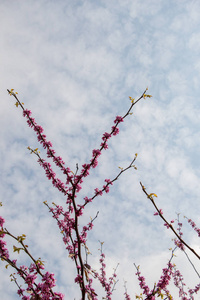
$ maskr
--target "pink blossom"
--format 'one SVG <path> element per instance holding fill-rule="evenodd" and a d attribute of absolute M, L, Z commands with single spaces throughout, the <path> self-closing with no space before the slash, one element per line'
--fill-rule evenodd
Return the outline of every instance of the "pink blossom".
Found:
<path fill-rule="evenodd" d="M 177 247 L 178 247 L 182 250 L 184 250 L 184 245 L 180 240 L 176 239 L 174 239 L 174 242 Z"/>
<path fill-rule="evenodd" d="M 78 217 L 82 215 L 83 215 L 83 211 L 84 210 L 80 209 L 76 211 L 76 216 Z"/>
<path fill-rule="evenodd" d="M 25 281 L 28 285 L 29 288 L 32 288 L 33 284 L 34 284 L 35 280 L 37 277 L 37 275 L 33 274 L 28 274 L 25 279 Z"/>
<path fill-rule="evenodd" d="M 166 226 L 167 230 L 168 229 L 171 227 L 166 223 L 163 225 Z"/>
<path fill-rule="evenodd" d="M 114 126 L 112 128 L 112 133 L 114 136 L 118 134 L 119 134 L 119 128 L 118 128 Z"/>
<path fill-rule="evenodd" d="M 95 190 L 95 194 L 98 195 L 102 195 L 104 193 L 102 191 L 97 188 Z"/>
<path fill-rule="evenodd" d="M 41 287 L 42 291 L 48 293 L 49 291 L 49 289 L 53 288 L 55 285 L 55 281 L 54 274 L 52 273 L 46 272 L 42 279 L 43 283 L 42 282 Z"/>
<path fill-rule="evenodd" d="M 116 120 L 115 118 L 114 123 L 118 123 L 123 122 L 123 117 L 119 116 L 116 116 Z"/>
<path fill-rule="evenodd" d="M 1 257 L 5 257 L 7 260 L 9 257 L 9 253 L 7 248 L 6 247 L 6 242 L 1 239 L 0 240 L 0 253 Z"/>
<path fill-rule="evenodd" d="M 47 148 L 48 148 L 52 147 L 52 143 L 49 141 L 47 142 L 46 140 L 43 144 L 44 149 Z M 51 153 L 54 154 L 55 154 L 55 151 L 52 150 Z M 53 151 L 53 152 L 52 153 L 52 151 Z"/>
<path fill-rule="evenodd" d="M 36 125 L 34 129 L 36 131 L 38 131 L 38 133 L 41 133 L 45 130 L 41 127 L 43 126 L 37 125 Z"/>
<path fill-rule="evenodd" d="M 108 140 L 111 136 L 112 135 L 106 132 L 103 134 L 102 140 L 104 140 L 102 141 Z"/>
<path fill-rule="evenodd" d="M 55 297 L 54 295 L 52 298 L 52 300 L 64 300 L 64 294 L 56 292 L 54 292 Z"/>
<path fill-rule="evenodd" d="M 37 269 L 36 265 L 32 263 L 29 268 L 29 271 L 32 273 L 37 270 Z"/>
<path fill-rule="evenodd" d="M 194 222 L 190 219 L 188 219 L 188 223 L 193 227 L 191 228 L 195 228 L 194 229 L 197 233 L 200 238 L 200 228 L 197 227 L 195 223 L 196 222 Z"/>
<path fill-rule="evenodd" d="M 162 213 L 163 215 L 163 212 L 161 208 L 159 211 L 161 215 Z M 157 212 L 154 213 L 155 216 L 159 215 L 159 213 Z"/>
<path fill-rule="evenodd" d="M 17 292 L 18 295 L 21 296 L 22 296 L 24 291 L 26 291 L 24 289 L 20 288 Z"/>
<path fill-rule="evenodd" d="M 95 157 L 97 157 L 101 155 L 101 151 L 99 149 L 95 149 L 91 152 L 93 153 L 93 157 L 97 156 Z"/>
<path fill-rule="evenodd" d="M 5 219 L 4 218 L 0 216 L 0 226 L 3 227 L 4 222 L 5 224 Z"/>
<path fill-rule="evenodd" d="M 82 188 L 80 184 L 77 184 L 76 187 L 76 191 L 79 192 Z"/>
<path fill-rule="evenodd" d="M 106 150 L 107 148 L 108 150 L 108 144 L 104 142 L 103 144 L 102 142 L 100 146 Z"/>
<path fill-rule="evenodd" d="M 92 198 L 85 197 L 84 199 L 86 204 L 90 202 L 92 202 Z"/>
<path fill-rule="evenodd" d="M 165 289 L 167 285 L 168 285 L 171 278 L 172 270 L 171 272 L 172 266 L 169 262 L 168 267 L 169 268 L 164 268 L 163 270 L 163 274 L 160 278 L 159 283 L 158 281 L 157 287 L 160 289 Z"/>
<path fill-rule="evenodd" d="M 109 186 L 105 185 L 103 187 L 106 193 L 109 193 Z"/>
<path fill-rule="evenodd" d="M 24 116 L 29 117 L 30 117 L 32 113 L 30 110 L 25 109 L 24 111 L 23 109 L 23 116 L 26 117 Z"/>
<path fill-rule="evenodd" d="M 109 179 L 105 179 L 105 183 L 106 182 L 109 184 L 113 185 L 113 182 Z"/>
<path fill-rule="evenodd" d="M 94 226 L 92 222 L 91 222 L 89 223 L 88 224 L 88 230 L 91 230 L 93 226 Z"/>
<path fill-rule="evenodd" d="M 28 296 L 24 296 L 23 295 L 22 300 L 30 300 L 30 297 Z"/>
<path fill-rule="evenodd" d="M 82 283 L 82 276 L 81 275 L 77 275 L 75 279 L 75 282 L 78 283 Z"/>
<path fill-rule="evenodd" d="M 86 164 L 82 165 L 83 169 L 82 168 L 81 174 L 85 177 L 87 177 L 89 174 L 90 166 L 91 168 L 90 164 Z"/>
<path fill-rule="evenodd" d="M 125 300 L 131 300 L 130 296 L 126 293 L 128 292 L 124 293 L 125 297 Z"/>
<path fill-rule="evenodd" d="M 92 159 L 91 162 L 92 167 L 95 168 L 97 167 L 98 163 L 97 159 L 95 158 L 96 159 Z"/>

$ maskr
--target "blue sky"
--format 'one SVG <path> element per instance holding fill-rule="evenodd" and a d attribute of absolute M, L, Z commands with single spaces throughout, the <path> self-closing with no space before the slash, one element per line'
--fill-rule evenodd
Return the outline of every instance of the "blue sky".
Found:
<path fill-rule="evenodd" d="M 158 194 L 157 203 L 169 220 L 176 218 L 176 213 L 180 213 L 184 226 L 184 238 L 199 252 L 199 244 L 196 235 L 192 233 L 183 218 L 184 214 L 194 220 L 200 227 L 199 214 L 200 149 L 199 128 L 200 103 L 199 98 L 200 64 L 199 58 L 200 46 L 200 2 L 191 0 L 161 1 L 157 0 L 63 1 L 0 1 L 0 57 L 1 61 L 0 80 L 1 109 L 0 114 L 0 145 L 1 149 L 0 164 L 1 173 L 0 192 L 2 203 L 1 214 L 7 220 L 6 227 L 16 235 L 25 233 L 31 250 L 35 257 L 43 258 L 49 271 L 54 272 L 58 280 L 58 289 L 66 294 L 66 299 L 79 299 L 80 295 L 73 281 L 73 264 L 69 261 L 56 225 L 42 203 L 44 201 L 63 203 L 64 199 L 50 184 L 33 156 L 28 153 L 27 146 L 38 147 L 37 141 L 33 131 L 27 127 L 21 111 L 14 106 L 14 98 L 7 96 L 7 88 L 14 88 L 19 94 L 19 99 L 32 111 L 36 121 L 44 127 L 47 136 L 52 142 L 57 153 L 62 156 L 71 169 L 75 170 L 76 162 L 80 165 L 90 160 L 93 148 L 98 148 L 102 134 L 110 129 L 116 115 L 124 115 L 130 106 L 129 95 L 135 98 L 141 95 L 147 86 L 153 98 L 139 102 L 132 113 L 120 127 L 120 134 L 110 141 L 109 148 L 100 159 L 99 166 L 86 181 L 80 197 L 93 194 L 94 188 L 101 187 L 105 178 L 114 178 L 119 171 L 118 166 L 126 167 L 138 152 L 137 171 L 129 170 L 116 183 L 109 194 L 98 199 L 87 211 L 86 220 L 100 212 L 89 240 L 89 245 L 93 254 L 91 260 L 96 268 L 98 264 L 98 240 L 103 241 L 110 273 L 119 261 L 119 279 L 113 299 L 122 299 L 124 291 L 123 286 L 123 279 L 127 281 L 127 286 L 133 300 L 136 293 L 140 292 L 135 275 L 134 263 L 140 266 L 151 287 L 158 278 L 170 255 L 169 248 L 173 245 L 171 233 L 165 229 L 161 221 L 153 215 L 154 209 L 141 190 L 139 182 L 142 181 L 148 191 Z M 11 300 L 16 299 L 16 288 L 9 278 L 10 270 L 5 270 L 1 263 L 0 274 L 0 290 L 3 299 Z M 186 283 L 192 288 L 198 279 L 181 252 L 174 261 L 185 276 Z M 178 292 L 173 288 L 174 296 Z M 23 257 L 18 260 L 23 262 Z"/>

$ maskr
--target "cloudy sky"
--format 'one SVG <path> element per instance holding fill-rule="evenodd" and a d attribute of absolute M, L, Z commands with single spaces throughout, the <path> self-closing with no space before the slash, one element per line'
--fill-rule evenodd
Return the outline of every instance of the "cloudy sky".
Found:
<path fill-rule="evenodd" d="M 89 237 L 88 244 L 92 253 L 89 261 L 98 269 L 99 250 L 99 240 L 103 241 L 109 275 L 119 262 L 118 272 L 119 279 L 113 299 L 123 299 L 124 281 L 133 300 L 140 291 L 135 274 L 134 262 L 139 265 L 150 287 L 157 281 L 171 254 L 168 249 L 173 246 L 173 235 L 163 226 L 163 222 L 157 217 L 153 216 L 155 210 L 142 192 L 139 182 L 142 181 L 148 191 L 158 194 L 157 203 L 168 220 L 175 219 L 178 212 L 183 223 L 184 238 L 193 248 L 200 252 L 199 242 L 184 218 L 184 215 L 193 219 L 200 228 L 199 211 L 200 151 L 199 122 L 200 108 L 199 92 L 200 72 L 200 4 L 198 0 L 114 0 L 34 1 L 0 0 L 0 97 L 1 101 L 0 120 L 0 175 L 0 199 L 3 203 L 0 214 L 5 218 L 7 229 L 15 235 L 26 234 L 30 252 L 36 258 L 41 257 L 45 262 L 47 270 L 56 274 L 58 290 L 66 294 L 66 299 L 80 299 L 80 293 L 74 282 L 75 272 L 66 252 L 56 224 L 43 204 L 45 200 L 62 204 L 65 199 L 50 183 L 46 178 L 34 155 L 29 154 L 26 146 L 38 147 L 38 143 L 33 131 L 28 127 L 20 109 L 15 107 L 13 97 L 8 96 L 7 89 L 13 88 L 19 93 L 19 98 L 32 113 L 38 123 L 43 126 L 48 139 L 52 141 L 56 153 L 61 156 L 72 170 L 91 160 L 92 149 L 100 147 L 102 133 L 110 130 L 116 115 L 125 115 L 130 105 L 129 95 L 135 98 L 140 96 L 147 86 L 153 98 L 141 101 L 135 106 L 132 116 L 127 117 L 120 127 L 120 134 L 110 140 L 109 148 L 101 157 L 98 168 L 92 171 L 79 195 L 80 199 L 87 195 L 92 197 L 94 188 L 102 186 L 105 178 L 114 178 L 119 172 L 119 166 L 125 168 L 138 152 L 136 163 L 138 170 L 131 169 L 124 173 L 112 188 L 109 194 L 95 200 L 93 204 L 87 208 L 84 218 L 86 223 L 99 212 L 94 228 Z M 11 267 L 6 270 L 2 261 L 0 267 L 0 293 L 2 299 L 12 300 L 16 298 L 16 286 L 10 280 Z M 183 253 L 178 252 L 174 262 L 183 274 L 188 287 L 193 288 L 199 281 Z M 22 255 L 17 257 L 22 264 L 27 261 Z M 191 254 L 191 258 L 198 270 L 199 264 Z M 177 290 L 172 287 L 173 295 L 177 296 Z M 46 153 L 39 147 L 44 158 Z M 8 240 L 10 247 L 13 242 Z"/>

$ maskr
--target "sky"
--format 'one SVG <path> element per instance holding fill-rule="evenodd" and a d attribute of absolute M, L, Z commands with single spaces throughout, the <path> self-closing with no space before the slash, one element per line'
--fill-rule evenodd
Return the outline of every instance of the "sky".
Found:
<path fill-rule="evenodd" d="M 125 280 L 132 299 L 141 292 L 136 277 L 134 263 L 139 266 L 150 287 L 158 280 L 171 255 L 169 248 L 173 247 L 173 234 L 163 226 L 163 221 L 154 215 L 155 210 L 141 189 L 140 180 L 149 193 L 157 193 L 156 204 L 162 209 L 167 220 L 176 219 L 178 213 L 183 226 L 183 238 L 200 254 L 198 237 L 188 224 L 184 216 L 193 219 L 200 228 L 199 212 L 200 154 L 199 122 L 200 108 L 199 92 L 200 72 L 200 4 L 198 0 L 152 0 L 66 1 L 0 0 L 0 6 L 0 129 L 0 200 L 3 204 L 0 214 L 6 221 L 6 228 L 15 235 L 26 234 L 30 252 L 36 258 L 41 257 L 48 271 L 55 273 L 57 284 L 56 290 L 65 293 L 65 299 L 80 299 L 80 293 L 74 281 L 75 271 L 62 242 L 62 238 L 56 225 L 42 201 L 63 204 L 65 200 L 46 178 L 34 155 L 30 155 L 27 146 L 38 148 L 45 159 L 45 153 L 38 144 L 35 134 L 27 125 L 20 108 L 16 108 L 14 98 L 8 95 L 7 89 L 14 88 L 26 108 L 31 110 L 35 119 L 44 129 L 55 150 L 72 170 L 76 171 L 76 163 L 80 167 L 91 159 L 92 150 L 99 147 L 103 133 L 110 130 L 116 115 L 124 116 L 130 106 L 129 96 L 137 99 L 148 86 L 148 93 L 154 97 L 142 100 L 134 106 L 133 115 L 128 116 L 119 126 L 120 134 L 110 140 L 108 150 L 104 151 L 97 167 L 86 180 L 79 197 L 92 196 L 96 187 L 102 187 L 105 178 L 113 179 L 120 171 L 119 167 L 126 168 L 137 153 L 136 170 L 130 169 L 117 180 L 109 193 L 97 199 L 86 209 L 83 221 L 87 222 L 100 212 L 88 237 L 88 244 L 91 252 L 90 263 L 98 270 L 99 241 L 104 242 L 103 248 L 106 256 L 107 271 L 110 275 L 118 263 L 118 282 L 112 299 L 123 299 Z M 11 268 L 5 269 L 5 263 L 0 263 L 0 291 L 1 299 L 11 300 L 16 299 L 16 286 L 10 279 Z M 177 250 L 174 262 L 183 274 L 187 287 L 193 288 L 200 281 L 183 253 Z M 23 254 L 16 257 L 21 264 L 28 262 Z M 196 268 L 200 267 L 195 257 L 188 253 Z M 177 299 L 177 289 L 172 287 L 173 296 Z M 8 244 L 12 252 L 13 242 L 8 239 Z M 100 299 L 102 291 L 96 286 Z"/>

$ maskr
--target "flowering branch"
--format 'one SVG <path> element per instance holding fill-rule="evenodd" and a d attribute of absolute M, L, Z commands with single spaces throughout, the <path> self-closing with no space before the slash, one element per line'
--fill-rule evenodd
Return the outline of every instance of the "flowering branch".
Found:
<path fill-rule="evenodd" d="M 159 209 L 155 203 L 153 196 L 157 197 L 157 195 L 153 193 L 149 194 L 147 193 L 145 188 L 141 182 L 140 183 L 143 191 L 149 200 L 151 201 L 157 212 L 153 215 L 159 215 L 164 222 L 164 224 L 166 227 L 171 229 L 176 236 L 180 242 L 181 243 L 177 243 L 177 245 L 181 250 L 184 244 L 199 260 L 200 258 L 200 257 L 193 248 L 192 248 L 182 239 L 180 234 L 178 234 L 172 225 L 172 224 L 167 221 L 163 215 L 163 213 L 162 209 Z"/>
<path fill-rule="evenodd" d="M 9 90 L 8 88 L 7 90 L 10 96 L 13 96 L 16 100 L 17 102 L 15 103 L 16 107 L 20 106 L 22 108 L 23 112 L 23 116 L 27 118 L 27 123 L 29 126 L 29 127 L 33 128 L 36 133 L 38 140 L 39 143 L 42 144 L 43 148 L 46 149 L 47 154 L 47 158 L 48 157 L 52 158 L 53 162 L 60 168 L 67 177 L 68 181 L 68 182 L 72 183 L 70 174 L 71 170 L 68 168 L 66 168 L 64 167 L 65 163 L 60 156 L 55 156 L 55 150 L 53 150 L 51 142 L 46 140 L 46 136 L 47 135 L 43 134 L 44 129 L 41 126 L 36 123 L 35 119 L 31 117 L 31 111 L 24 108 L 24 103 L 20 102 L 20 101 L 17 96 L 18 93 L 13 91 L 15 90 L 13 89 Z"/>
<path fill-rule="evenodd" d="M 28 246 L 23 243 L 26 237 L 23 233 L 21 236 L 16 237 L 7 230 L 3 225 L 6 221 L 0 216 L 0 225 L 1 229 L 0 234 L 0 256 L 1 260 L 5 261 L 9 264 L 5 266 L 7 268 L 9 265 L 16 270 L 18 275 L 22 278 L 24 282 L 27 286 L 26 290 L 21 288 L 17 282 L 15 274 L 11 274 L 11 280 L 15 282 L 18 287 L 18 295 L 22 297 L 23 300 L 29 300 L 30 298 L 29 296 L 25 296 L 24 293 L 25 291 L 35 297 L 30 299 L 43 299 L 62 300 L 64 296 L 63 294 L 54 292 L 52 289 L 55 285 L 54 273 L 53 275 L 48 272 L 44 274 L 40 271 L 44 269 L 44 265 L 40 258 L 36 261 L 28 250 Z M 24 251 L 28 255 L 32 262 L 29 268 L 23 265 L 19 267 L 17 265 L 17 260 L 11 260 L 10 257 L 9 251 L 6 247 L 6 242 L 2 239 L 7 235 L 18 242 L 22 247 L 13 246 L 13 251 L 20 253 L 20 251 Z M 37 275 L 39 275 L 42 279 L 42 283 L 36 283 Z"/>

